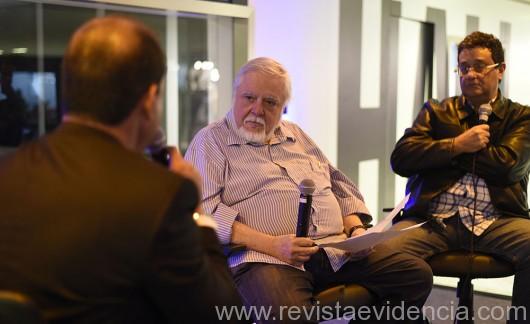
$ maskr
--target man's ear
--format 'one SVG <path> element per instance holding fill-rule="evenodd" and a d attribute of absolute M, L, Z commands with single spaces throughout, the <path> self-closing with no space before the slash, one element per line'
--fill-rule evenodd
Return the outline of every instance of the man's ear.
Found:
<path fill-rule="evenodd" d="M 504 73 L 506 69 L 506 65 L 505 63 L 501 63 L 499 67 L 498 68 L 498 81 L 500 82 L 502 80 Z"/>
<path fill-rule="evenodd" d="M 155 84 L 151 84 L 146 91 L 138 104 L 142 115 L 143 114 L 148 118 L 152 118 L 152 116 L 156 116 L 157 112 L 157 102 L 159 89 L 159 85 Z"/>

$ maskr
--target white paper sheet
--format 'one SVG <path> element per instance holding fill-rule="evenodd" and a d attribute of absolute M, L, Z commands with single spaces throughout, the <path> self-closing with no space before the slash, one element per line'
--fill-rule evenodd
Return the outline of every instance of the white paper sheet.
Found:
<path fill-rule="evenodd" d="M 405 205 L 409 198 L 409 194 L 389 213 L 390 214 L 372 228 L 368 230 L 362 235 L 353 237 L 340 242 L 317 244 L 321 247 L 330 247 L 339 249 L 354 253 L 366 249 L 370 248 L 386 240 L 400 235 L 405 232 L 422 226 L 425 222 L 418 224 L 399 230 L 388 230 L 391 226 L 392 220 L 400 211 Z"/>

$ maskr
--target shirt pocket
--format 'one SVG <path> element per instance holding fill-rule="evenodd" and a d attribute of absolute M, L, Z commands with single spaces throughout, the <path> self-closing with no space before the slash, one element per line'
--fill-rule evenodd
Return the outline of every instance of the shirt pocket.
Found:
<path fill-rule="evenodd" d="M 314 195 L 327 195 L 331 194 L 331 185 L 329 164 L 318 160 L 312 157 L 308 160 L 310 165 L 312 174 L 311 173 L 311 178 L 315 183 L 315 190 Z"/>

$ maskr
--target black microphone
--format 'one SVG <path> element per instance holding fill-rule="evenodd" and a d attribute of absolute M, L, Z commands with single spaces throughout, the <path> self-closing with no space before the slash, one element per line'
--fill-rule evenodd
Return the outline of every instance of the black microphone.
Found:
<path fill-rule="evenodd" d="M 478 112 L 479 118 L 479 124 L 487 124 L 490 114 L 491 116 L 492 110 L 491 103 L 490 102 L 480 105 Z"/>
<path fill-rule="evenodd" d="M 157 131 L 154 141 L 147 148 L 147 153 L 153 161 L 160 163 L 164 166 L 168 167 L 170 163 L 170 154 L 167 145 L 167 140 L 164 132 L 161 126 Z"/>
<path fill-rule="evenodd" d="M 298 217 L 296 231 L 296 237 L 307 237 L 309 222 L 310 217 L 311 213 L 312 195 L 315 189 L 315 184 L 313 180 L 309 179 L 303 179 L 299 186 L 300 194 Z"/>

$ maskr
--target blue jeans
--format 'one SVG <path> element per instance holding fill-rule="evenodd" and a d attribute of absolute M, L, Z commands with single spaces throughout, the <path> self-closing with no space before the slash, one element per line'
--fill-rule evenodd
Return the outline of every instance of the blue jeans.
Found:
<path fill-rule="evenodd" d="M 267 320 L 255 318 L 257 323 L 286 323 L 290 322 L 303 323 L 311 323 L 317 321 L 317 311 L 309 312 L 312 306 L 317 305 L 313 295 L 326 288 L 341 284 L 356 283 L 365 287 L 377 296 L 383 305 L 399 305 L 402 301 L 406 307 L 413 306 L 421 307 L 427 298 L 432 287 L 432 271 L 426 262 L 419 258 L 399 252 L 381 243 L 368 257 L 361 260 L 347 262 L 338 272 L 334 272 L 325 253 L 321 250 L 305 264 L 306 272 L 289 266 L 259 263 L 244 263 L 234 268 L 233 273 L 237 288 L 242 296 L 245 307 L 261 307 L 270 311 L 270 315 Z M 296 318 L 289 318 L 288 311 L 293 306 L 301 312 L 295 312 Z M 349 305 L 340 305 L 344 307 Z"/>

